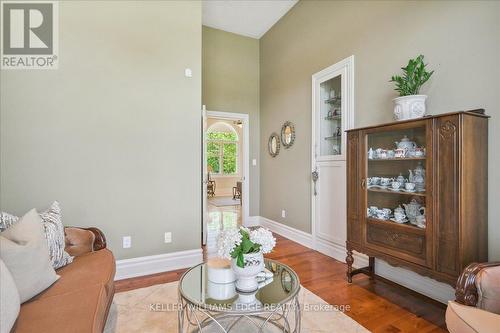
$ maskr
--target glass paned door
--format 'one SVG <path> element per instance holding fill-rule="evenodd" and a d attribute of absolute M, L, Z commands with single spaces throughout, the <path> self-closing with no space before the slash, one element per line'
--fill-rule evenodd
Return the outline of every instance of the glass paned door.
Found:
<path fill-rule="evenodd" d="M 343 141 L 343 134 L 344 128 L 342 118 L 343 113 L 342 92 L 342 74 L 320 83 L 319 109 L 320 155 L 323 156 L 333 156 L 342 154 L 344 142 Z"/>

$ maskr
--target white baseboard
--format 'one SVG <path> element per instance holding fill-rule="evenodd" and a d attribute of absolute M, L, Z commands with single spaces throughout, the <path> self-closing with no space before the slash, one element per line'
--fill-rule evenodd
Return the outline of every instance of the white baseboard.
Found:
<path fill-rule="evenodd" d="M 126 259 L 116 261 L 116 270 L 115 281 L 134 277 L 147 275 L 191 267 L 200 263 L 203 261 L 203 253 L 201 248 L 199 249 L 189 250 L 149 256 Z"/>
<path fill-rule="evenodd" d="M 345 263 L 346 254 L 346 250 L 345 246 L 337 244 L 324 240 L 320 238 L 316 238 L 316 246 L 315 250 L 316 250 L 337 260 L 341 262 Z"/>
<path fill-rule="evenodd" d="M 393 267 L 383 260 L 376 259 L 376 274 L 380 276 L 433 299 L 446 304 L 450 300 L 454 300 L 454 289 L 450 286 L 427 277 L 422 276 L 409 270 L 397 267 Z M 259 217 L 260 225 L 265 227 L 274 232 L 289 239 L 309 248 L 313 249 L 313 239 L 312 235 L 271 220 L 264 217 Z M 336 244 L 316 238 L 316 250 L 345 263 L 346 251 L 345 246 Z M 354 260 L 353 267 L 359 268 L 368 266 L 368 257 L 360 253 L 354 252 Z"/>
<path fill-rule="evenodd" d="M 307 247 L 312 248 L 312 235 L 303 231 L 296 229 L 266 218 L 261 216 L 259 218 L 260 225 L 278 234 Z"/>
<path fill-rule="evenodd" d="M 243 223 L 245 227 L 249 227 L 256 226 L 260 225 L 260 216 L 248 216 L 245 222 Z"/>

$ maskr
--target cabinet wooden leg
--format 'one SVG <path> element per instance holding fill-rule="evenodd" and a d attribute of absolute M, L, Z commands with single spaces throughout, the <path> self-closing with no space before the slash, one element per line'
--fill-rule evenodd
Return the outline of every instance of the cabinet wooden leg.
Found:
<path fill-rule="evenodd" d="M 369 257 L 369 266 L 368 268 L 369 272 L 369 276 L 371 280 L 373 280 L 375 275 L 375 258 L 373 257 Z"/>
<path fill-rule="evenodd" d="M 352 283 L 352 265 L 354 261 L 353 255 L 352 254 L 352 250 L 349 248 L 347 248 L 347 255 L 346 259 L 347 267 L 347 274 L 346 272 L 348 283 Z"/>

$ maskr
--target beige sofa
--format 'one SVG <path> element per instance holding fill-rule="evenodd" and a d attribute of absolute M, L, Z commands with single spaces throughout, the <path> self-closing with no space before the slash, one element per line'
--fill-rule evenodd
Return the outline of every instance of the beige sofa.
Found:
<path fill-rule="evenodd" d="M 458 279 L 456 290 L 456 300 L 449 302 L 446 314 L 446 322 L 448 330 L 452 333 L 467 333 L 471 332 L 486 333 L 500 332 L 500 262 L 490 263 L 474 263 L 469 265 Z"/>
<path fill-rule="evenodd" d="M 86 229 L 70 227 L 65 229 L 66 239 L 66 250 L 70 255 L 75 256 L 74 262 L 55 271 L 61 277 L 49 288 L 29 301 L 22 304 L 19 316 L 12 330 L 13 333 L 26 333 L 30 332 L 45 333 L 65 332 L 80 333 L 95 333 L 103 331 L 109 309 L 113 299 L 114 291 L 115 260 L 112 252 L 106 249 L 106 240 L 101 231 L 96 228 L 88 228 Z"/>

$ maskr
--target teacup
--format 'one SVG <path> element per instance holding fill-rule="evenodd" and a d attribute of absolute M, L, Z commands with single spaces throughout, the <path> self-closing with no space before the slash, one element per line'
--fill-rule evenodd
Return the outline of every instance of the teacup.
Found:
<path fill-rule="evenodd" d="M 382 150 L 384 149 L 380 150 L 380 152 L 378 152 L 378 158 L 384 159 L 388 158 L 388 154 L 387 150 Z"/>
<path fill-rule="evenodd" d="M 389 178 L 384 177 L 380 178 L 380 184 L 383 186 L 388 186 L 391 182 L 392 180 Z"/>
<path fill-rule="evenodd" d="M 415 151 L 415 157 L 424 157 L 425 155 L 425 150 L 422 148 L 416 148 Z"/>
<path fill-rule="evenodd" d="M 370 214 L 368 215 L 372 216 L 376 216 L 378 209 L 378 207 L 374 206 L 370 206 L 369 208 Z"/>
<path fill-rule="evenodd" d="M 399 222 L 401 222 L 405 220 L 406 218 L 406 214 L 398 211 L 397 210 L 394 214 L 394 219 Z"/>
<path fill-rule="evenodd" d="M 422 228 L 425 228 L 426 226 L 426 219 L 425 215 L 418 215 L 416 218 L 416 225 Z"/>
<path fill-rule="evenodd" d="M 395 150 L 395 157 L 400 158 L 404 158 L 406 155 L 406 149 L 402 149 L 400 148 Z"/>
<path fill-rule="evenodd" d="M 410 182 L 406 182 L 408 183 L 405 183 L 405 189 L 409 191 L 414 191 L 415 189 L 415 185 L 416 187 L 415 183 Z"/>
<path fill-rule="evenodd" d="M 391 214 L 392 210 L 388 208 L 383 208 L 382 210 L 387 216 L 388 218 L 390 214 Z"/>
<path fill-rule="evenodd" d="M 395 156 L 395 151 L 393 150 L 387 150 L 387 157 L 390 158 L 394 158 Z"/>
<path fill-rule="evenodd" d="M 391 185 L 394 190 L 398 190 L 402 185 L 399 181 L 393 181 Z"/>
<path fill-rule="evenodd" d="M 379 219 L 383 220 L 387 220 L 389 218 L 389 214 L 383 209 L 379 209 L 378 211 L 377 209 L 376 217 Z"/>
<path fill-rule="evenodd" d="M 371 177 L 370 180 L 370 184 L 373 185 L 378 185 L 380 182 L 380 177 Z"/>
<path fill-rule="evenodd" d="M 415 149 L 410 149 L 408 152 L 408 157 L 416 157 L 416 153 Z"/>

